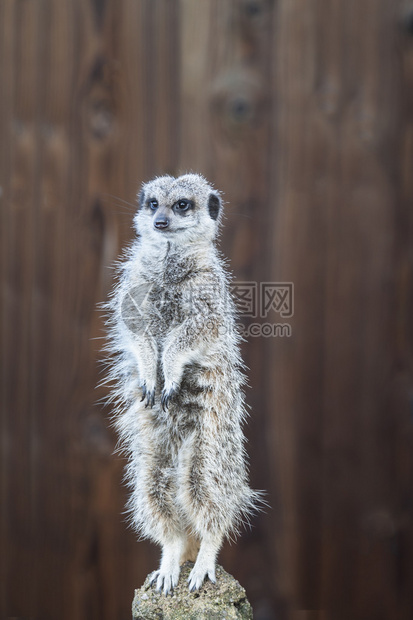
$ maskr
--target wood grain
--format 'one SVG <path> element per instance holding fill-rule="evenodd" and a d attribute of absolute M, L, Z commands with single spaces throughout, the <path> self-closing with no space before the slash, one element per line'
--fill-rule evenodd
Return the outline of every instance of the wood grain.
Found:
<path fill-rule="evenodd" d="M 157 565 L 160 550 L 146 542 L 138 542 L 124 521 L 123 458 L 113 453 L 117 441 L 109 422 L 109 410 L 100 404 L 107 390 L 95 387 L 101 377 L 103 318 L 96 305 L 106 299 L 113 282 L 113 262 L 134 235 L 131 225 L 139 184 L 157 174 L 200 171 L 224 193 L 226 217 L 220 244 L 238 282 L 294 282 L 295 302 L 291 337 L 249 337 L 242 347 L 251 386 L 246 395 L 252 412 L 246 429 L 253 487 L 266 489 L 269 506 L 235 544 L 223 547 L 220 560 L 246 587 L 257 620 L 407 620 L 413 616 L 413 535 L 412 326 L 413 4 L 404 0 L 224 0 L 4 0 L 0 4 L 0 213 L 1 333 L 0 617 L 51 620 L 127 620 L 134 590 Z M 268 321 L 283 322 L 275 313 Z"/>

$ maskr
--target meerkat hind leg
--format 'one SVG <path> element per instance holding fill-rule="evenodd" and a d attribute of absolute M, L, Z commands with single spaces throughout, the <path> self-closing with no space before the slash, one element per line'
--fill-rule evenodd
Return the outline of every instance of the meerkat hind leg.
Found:
<path fill-rule="evenodd" d="M 165 595 L 171 593 L 178 583 L 180 571 L 180 561 L 185 544 L 185 537 L 176 537 L 171 539 L 163 544 L 161 561 L 159 569 L 153 572 L 150 579 L 151 586 L 156 581 L 156 589 L 159 593 L 162 589 Z"/>
<path fill-rule="evenodd" d="M 211 582 L 216 583 L 215 571 L 217 555 L 222 543 L 222 535 L 205 534 L 202 538 L 198 555 L 194 566 L 188 578 L 189 589 L 191 592 L 199 589 L 207 576 Z"/>

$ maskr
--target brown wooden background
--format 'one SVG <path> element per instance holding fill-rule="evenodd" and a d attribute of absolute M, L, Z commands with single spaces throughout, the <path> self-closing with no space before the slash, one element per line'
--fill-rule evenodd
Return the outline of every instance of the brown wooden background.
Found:
<path fill-rule="evenodd" d="M 108 412 L 95 403 L 105 392 L 96 389 L 103 324 L 96 303 L 105 300 L 112 283 L 111 263 L 131 236 L 132 207 L 139 184 L 157 174 L 201 171 L 226 194 L 227 216 L 221 244 L 239 281 L 294 281 L 295 305 L 291 338 L 250 338 L 244 349 L 252 388 L 247 395 L 253 412 L 247 429 L 253 486 L 267 490 L 271 507 L 237 543 L 222 550 L 220 560 L 246 587 L 258 620 L 405 620 L 413 618 L 413 374 L 412 327 L 413 73 L 413 1 L 389 0 L 0 0 L 1 272 L 1 440 L 0 559 L 1 617 L 52 620 L 128 620 L 133 590 L 158 563 L 158 550 L 145 542 L 137 543 L 122 519 L 126 491 L 121 485 L 123 461 L 112 454 L 116 440 L 108 425 Z"/>

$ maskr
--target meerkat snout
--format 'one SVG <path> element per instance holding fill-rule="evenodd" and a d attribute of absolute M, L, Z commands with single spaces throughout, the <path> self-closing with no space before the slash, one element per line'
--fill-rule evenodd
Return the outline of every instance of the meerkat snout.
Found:
<path fill-rule="evenodd" d="M 170 219 L 164 214 L 160 214 L 155 218 L 154 223 L 154 227 L 159 230 L 163 230 L 169 227 L 170 223 Z"/>

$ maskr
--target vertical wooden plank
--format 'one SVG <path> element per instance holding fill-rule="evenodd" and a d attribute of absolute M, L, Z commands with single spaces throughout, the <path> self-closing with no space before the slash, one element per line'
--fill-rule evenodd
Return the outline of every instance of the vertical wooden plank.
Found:
<path fill-rule="evenodd" d="M 210 87 L 211 77 L 209 71 L 209 56 L 206 52 L 210 46 L 212 12 L 210 3 L 206 2 L 196 5 L 190 1 L 180 0 L 180 21 L 181 43 L 180 47 L 181 85 L 181 104 L 183 122 L 182 126 L 179 161 L 181 168 L 180 172 L 197 171 L 202 172 L 207 178 L 211 179 L 211 157 L 207 155 L 211 150 L 211 134 L 205 129 L 209 127 L 210 113 Z"/>
<path fill-rule="evenodd" d="M 38 615 L 48 612 L 58 617 L 62 608 L 71 613 L 71 598 L 66 585 L 70 582 L 70 551 L 76 547 L 72 538 L 73 516 L 70 510 L 70 468 L 68 456 L 73 440 L 73 413 L 67 406 L 67 387 L 64 381 L 71 378 L 71 357 L 65 341 L 65 312 L 71 307 L 67 295 L 70 270 L 66 262 L 65 245 L 72 232 L 65 214 L 72 207 L 69 202 L 70 190 L 70 138 L 71 98 L 74 72 L 73 25 L 72 4 L 64 1 L 59 3 L 43 2 L 37 9 L 41 20 L 42 44 L 39 59 L 39 103 L 36 121 L 40 135 L 40 151 L 38 160 L 39 190 L 39 201 L 36 213 L 36 225 L 32 232 L 36 249 L 33 291 L 33 396 L 36 407 L 36 417 L 33 435 L 35 446 L 36 501 L 35 505 L 36 555 L 41 555 L 42 570 L 36 574 L 36 606 Z M 73 351 L 78 347 L 72 340 Z"/>
<path fill-rule="evenodd" d="M 0 178 L 1 193 L 0 198 L 0 238 L 1 258 L 0 262 L 2 299 L 1 300 L 1 363 L 0 367 L 1 387 L 1 407 L 0 411 L 1 419 L 0 518 L 0 544 L 2 551 L 0 561 L 0 614 L 5 618 L 9 597 L 8 579 L 9 573 L 9 563 L 13 552 L 9 535 L 9 504 L 11 476 L 10 465 L 11 440 L 10 417 L 11 402 L 10 379 L 14 371 L 10 368 L 14 358 L 10 359 L 11 345 L 11 326 L 9 322 L 12 315 L 12 288 L 9 275 L 10 267 L 9 231 L 11 230 L 11 214 L 9 205 L 11 169 L 10 162 L 12 158 L 11 145 L 13 93 L 14 53 L 14 21 L 13 2 L 0 4 L 0 18 L 1 30 L 0 73 L 2 77 L 3 95 L 0 100 L 0 133 L 7 148 L 1 149 Z"/>
<path fill-rule="evenodd" d="M 292 336 L 270 344 L 267 353 L 267 402 L 273 404 L 270 416 L 270 437 L 275 448 L 271 463 L 277 483 L 280 515 L 277 534 L 280 589 L 289 604 L 304 610 L 320 610 L 318 597 L 320 573 L 321 485 L 322 375 L 322 353 L 319 342 L 322 337 L 324 277 L 326 214 L 321 203 L 313 197 L 316 182 L 328 181 L 328 174 L 319 179 L 318 168 L 324 164 L 324 137 L 315 123 L 311 97 L 316 75 L 314 23 L 316 19 L 314 3 L 298 2 L 279 2 L 277 16 L 277 34 L 274 38 L 274 60 L 273 89 L 277 104 L 276 133 L 272 157 L 271 195 L 273 208 L 266 238 L 271 255 L 271 280 L 294 282 L 294 315 L 290 320 Z"/>
<path fill-rule="evenodd" d="M 6 597 L 6 612 L 24 616 L 35 612 L 34 549 L 35 544 L 34 515 L 34 449 L 32 433 L 35 413 L 33 398 L 33 379 L 32 304 L 34 253 L 33 228 L 35 224 L 35 204 L 38 185 L 38 129 L 35 122 L 38 103 L 39 16 L 34 4 L 25 5 L 6 3 L 4 7 L 5 62 L 11 59 L 12 75 L 6 67 L 5 73 L 7 94 L 5 101 L 8 108 L 5 120 L 8 124 L 5 134 L 9 139 L 11 159 L 2 172 L 10 175 L 2 180 L 6 189 L 5 197 L 8 202 L 8 226 L 6 230 L 4 271 L 7 296 L 4 342 L 5 380 L 5 430 L 8 482 L 6 498 L 7 518 L 5 548 L 8 570 L 5 581 Z M 25 599 L 21 595 L 22 589 L 27 593 Z M 10 24 L 11 34 L 5 31 Z"/>
<path fill-rule="evenodd" d="M 344 84 L 349 97 L 342 119 L 340 176 L 336 177 L 342 192 L 336 203 L 335 231 L 331 230 L 330 239 L 336 241 L 330 246 L 326 308 L 326 415 L 325 436 L 326 444 L 324 488 L 324 599 L 327 606 L 344 617 L 347 610 L 357 618 L 391 616 L 397 607 L 395 585 L 396 565 L 389 538 L 377 536 L 374 532 L 380 521 L 390 527 L 396 508 L 392 482 L 395 474 L 391 447 L 394 423 L 388 418 L 394 414 L 387 407 L 391 367 L 393 363 L 392 341 L 394 337 L 392 310 L 394 301 L 392 284 L 397 270 L 394 253 L 394 242 L 397 231 L 393 205 L 397 198 L 393 162 L 386 156 L 397 149 L 394 120 L 398 115 L 397 68 L 394 31 L 396 20 L 389 3 L 350 3 L 343 20 L 354 41 L 349 55 L 343 52 Z M 371 24 L 370 36 L 366 36 L 363 25 L 366 21 Z"/>
<path fill-rule="evenodd" d="M 101 332 L 101 323 L 95 305 L 103 296 L 102 287 L 108 287 L 109 280 L 105 265 L 116 257 L 119 227 L 104 196 L 119 195 L 117 153 L 121 152 L 122 114 L 120 94 L 124 86 L 119 66 L 114 54 L 114 45 L 122 38 L 120 17 L 115 18 L 114 5 L 110 2 L 102 3 L 77 3 L 74 17 L 76 49 L 75 64 L 77 80 L 72 86 L 72 96 L 76 102 L 71 121 L 71 152 L 70 189 L 64 219 L 70 233 L 70 243 L 65 243 L 63 268 L 69 273 L 64 286 L 55 295 L 64 297 L 67 303 L 62 318 L 66 328 L 64 339 L 66 358 L 70 360 L 70 376 L 67 384 L 75 388 L 66 395 L 66 409 L 73 420 L 67 431 L 72 437 L 71 447 L 65 456 L 66 466 L 69 470 L 70 506 L 73 516 L 71 531 L 73 549 L 70 569 L 71 581 L 66 591 L 70 607 L 68 617 L 91 618 L 123 617 L 129 602 L 124 599 L 119 577 L 118 532 L 114 519 L 122 509 L 119 480 L 121 476 L 120 466 L 112 456 L 116 438 L 108 428 L 104 413 L 95 403 L 97 396 L 93 389 L 97 381 L 96 363 L 98 355 L 96 344 L 90 339 Z M 76 346 L 70 348 L 71 340 Z"/>
<path fill-rule="evenodd" d="M 398 233 L 396 239 L 398 270 L 395 286 L 396 301 L 394 311 L 395 332 L 394 355 L 398 363 L 394 373 L 392 391 L 389 401 L 389 409 L 399 411 L 399 421 L 394 440 L 394 455 L 397 486 L 398 517 L 392 541 L 397 563 L 398 618 L 406 620 L 413 614 L 412 586 L 413 582 L 413 520 L 412 515 L 413 497 L 413 439 L 412 406 L 413 382 L 412 369 L 413 333 L 411 319 L 413 312 L 412 270 L 413 260 L 413 218 L 412 214 L 413 194 L 413 178 L 411 172 L 413 163 L 413 6 L 402 1 L 397 4 L 398 46 L 401 62 L 401 113 L 398 126 L 400 138 L 400 192 L 396 217 L 398 222 Z"/>
<path fill-rule="evenodd" d="M 153 26 L 150 32 L 155 36 L 148 39 L 147 59 L 151 59 L 152 65 L 149 70 L 153 71 L 153 99 L 152 103 L 154 111 L 148 137 L 147 143 L 153 142 L 154 156 L 156 166 L 151 175 L 168 173 L 176 174 L 179 153 L 180 129 L 179 116 L 177 112 L 180 75 L 178 61 L 179 56 L 178 19 L 178 0 L 159 0 L 155 3 L 151 3 Z M 156 46 L 152 44 L 156 39 Z"/>

